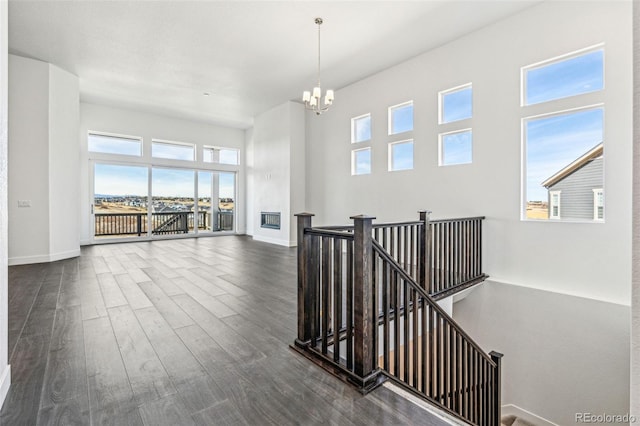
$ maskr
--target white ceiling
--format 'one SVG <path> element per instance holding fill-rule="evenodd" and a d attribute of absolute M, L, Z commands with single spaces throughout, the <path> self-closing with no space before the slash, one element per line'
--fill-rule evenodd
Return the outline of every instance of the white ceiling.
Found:
<path fill-rule="evenodd" d="M 421 1 L 158 1 L 48 1 L 10 0 L 9 5 L 9 52 L 52 63 L 79 76 L 82 101 L 144 110 L 157 113 L 241 128 L 251 127 L 255 115 L 288 100 L 297 100 L 303 90 L 310 90 L 316 80 L 317 34 L 314 17 L 322 16 L 322 87 L 338 89 L 526 8 L 541 0 L 460 1 L 456 0 Z"/>

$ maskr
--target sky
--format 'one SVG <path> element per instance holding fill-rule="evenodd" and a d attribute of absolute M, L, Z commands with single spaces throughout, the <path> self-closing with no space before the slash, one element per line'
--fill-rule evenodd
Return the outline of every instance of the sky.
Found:
<path fill-rule="evenodd" d="M 95 194 L 108 195 L 130 195 L 147 196 L 148 180 L 148 167 L 95 164 L 95 171 L 94 188 Z M 152 173 L 152 188 L 153 196 L 170 197 L 193 197 L 195 174 L 192 170 L 153 168 Z M 219 172 L 220 178 L 220 198 L 235 198 L 234 181 L 235 177 L 234 173 Z M 211 177 L 215 172 L 199 172 L 199 197 L 210 197 Z"/>
<path fill-rule="evenodd" d="M 526 201 L 547 201 L 547 190 L 541 183 L 603 141 L 604 115 L 604 108 L 592 108 L 539 118 L 525 121 L 526 165 Z M 532 104 L 595 91 L 603 88 L 604 52 L 600 49 L 570 59 L 526 71 L 526 83 L 525 104 Z"/>
<path fill-rule="evenodd" d="M 398 143 L 392 145 L 392 162 L 393 160 L 392 169 L 395 170 L 406 170 L 413 169 L 414 165 L 413 144 L 412 140 L 411 142 Z"/>
<path fill-rule="evenodd" d="M 448 93 L 442 94 L 442 101 L 441 122 L 446 123 L 471 118 L 472 116 L 472 87 L 466 87 L 466 88 Z"/>
<path fill-rule="evenodd" d="M 459 132 L 442 135 L 441 164 L 444 165 L 467 164 L 472 162 L 472 131 L 466 131 L 462 132 Z"/>

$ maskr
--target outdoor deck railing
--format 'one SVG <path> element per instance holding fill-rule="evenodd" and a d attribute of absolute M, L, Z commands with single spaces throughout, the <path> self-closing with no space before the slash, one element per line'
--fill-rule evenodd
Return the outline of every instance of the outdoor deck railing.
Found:
<path fill-rule="evenodd" d="M 142 212 L 138 213 L 95 213 L 95 236 L 122 236 L 133 235 L 142 236 L 148 233 L 147 213 Z M 195 212 L 160 212 L 151 214 L 151 227 L 153 235 L 187 233 L 195 228 Z M 233 211 L 222 211 L 217 213 L 217 225 L 211 222 L 211 213 L 201 210 L 198 214 L 198 229 L 203 230 L 211 229 L 215 231 L 228 231 L 233 230 Z"/>

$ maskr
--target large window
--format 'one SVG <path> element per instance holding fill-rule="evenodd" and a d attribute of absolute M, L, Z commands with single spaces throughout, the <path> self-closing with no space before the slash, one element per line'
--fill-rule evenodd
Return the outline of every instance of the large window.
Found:
<path fill-rule="evenodd" d="M 88 133 L 88 148 L 89 152 L 133 156 L 142 156 L 142 138 L 110 135 L 97 133 Z"/>
<path fill-rule="evenodd" d="M 604 62 L 605 52 L 603 46 L 595 46 L 521 68 L 523 113 L 522 126 L 523 193 L 522 219 L 530 219 L 564 221 L 602 221 L 604 217 L 604 92 Z M 533 116 L 526 116 L 529 109 L 537 113 Z"/>

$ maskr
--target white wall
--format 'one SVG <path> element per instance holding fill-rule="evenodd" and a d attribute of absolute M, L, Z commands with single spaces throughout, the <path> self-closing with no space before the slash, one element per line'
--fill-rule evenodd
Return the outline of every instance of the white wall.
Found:
<path fill-rule="evenodd" d="M 419 209 L 432 209 L 434 218 L 485 215 L 485 271 L 499 281 L 625 304 L 630 304 L 632 102 L 631 7 L 631 2 L 545 2 L 516 15 L 342 89 L 337 92 L 333 109 L 320 117 L 307 116 L 307 209 L 316 215 L 315 224 L 347 224 L 351 215 L 363 213 L 376 216 L 379 221 L 417 219 Z M 563 109 L 604 98 L 606 113 L 605 140 L 606 151 L 605 168 L 607 219 L 605 224 L 520 221 L 521 143 L 521 117 L 541 111 L 539 107 L 520 108 L 520 71 L 521 67 L 602 42 L 606 43 L 606 88 L 604 92 L 576 97 L 557 102 L 557 108 Z M 473 82 L 474 114 L 472 121 L 474 136 L 473 165 L 438 167 L 438 132 L 452 128 L 437 125 L 438 91 Z M 387 172 L 387 143 L 398 139 L 387 136 L 387 107 L 409 100 L 414 100 L 414 119 L 415 170 Z M 364 176 L 350 176 L 350 118 L 371 112 L 372 116 L 373 174 Z"/>
<path fill-rule="evenodd" d="M 9 264 L 47 262 L 79 255 L 78 201 L 79 177 L 77 141 L 79 90 L 78 77 L 47 63 L 10 54 L 9 59 L 9 161 L 10 165 L 9 172 Z M 18 207 L 19 200 L 29 202 L 30 207 Z"/>
<path fill-rule="evenodd" d="M 629 347 L 630 331 L 629 322 L 630 308 L 626 306 L 487 281 L 454 305 L 454 317 L 458 324 L 486 350 L 496 350 L 504 354 L 502 400 L 504 405 L 511 404 L 560 425 L 575 424 L 575 413 L 622 415 L 629 413 Z"/>
<path fill-rule="evenodd" d="M 132 136 L 142 137 L 144 154 L 142 158 L 130 160 L 142 163 L 169 164 L 160 159 L 151 159 L 151 152 L 150 148 L 152 139 L 194 143 L 198 149 L 205 145 L 212 146 L 220 146 L 241 149 L 240 166 L 216 165 L 216 169 L 223 171 L 237 171 L 237 199 L 245 200 L 244 188 L 245 182 L 244 130 L 217 126 L 204 123 L 172 118 L 154 114 L 87 103 L 80 103 L 79 141 L 80 145 L 80 210 L 81 244 L 88 244 L 91 240 L 90 208 L 93 194 L 90 184 L 90 176 L 87 146 L 87 136 L 89 131 L 93 131 Z M 237 224 L 236 228 L 238 233 L 246 232 L 245 209 L 242 203 L 238 203 L 236 212 Z M 190 168 L 210 169 L 212 164 L 203 163 L 200 155 L 196 162 L 184 165 Z"/>
<path fill-rule="evenodd" d="M 257 240 L 288 246 L 296 245 L 296 228 L 293 214 L 304 211 L 305 195 L 305 174 L 304 167 L 305 149 L 304 144 L 305 138 L 304 107 L 297 103 L 287 102 L 255 117 L 253 129 L 247 133 L 247 149 L 249 158 L 248 203 L 251 207 L 248 213 L 252 226 L 248 232 Z M 279 230 L 260 227 L 260 212 L 281 212 L 281 226 Z"/>
<path fill-rule="evenodd" d="M 634 62 L 633 66 L 634 74 L 634 143 L 633 166 L 634 177 L 633 202 L 633 252 L 632 263 L 633 267 L 632 284 L 632 310 L 631 333 L 631 388 L 630 397 L 631 405 L 630 410 L 632 415 L 640 417 L 640 145 L 640 24 L 640 5 L 635 1 L 633 5 Z"/>
<path fill-rule="evenodd" d="M 66 257 L 77 255 L 80 231 L 79 222 L 80 198 L 79 173 L 80 167 L 80 154 L 77 148 L 77 131 L 79 124 L 79 85 L 78 78 L 52 65 L 49 74 L 49 153 L 48 157 L 49 171 L 49 210 L 50 252 L 60 254 Z"/>
<path fill-rule="evenodd" d="M 8 225 L 7 202 L 8 192 L 7 171 L 8 159 L 7 155 L 8 139 L 7 127 L 8 123 L 8 46 L 7 42 L 8 36 L 8 2 L 0 2 L 0 405 L 3 404 L 11 382 L 10 373 L 10 367 L 8 363 L 8 280 L 7 276 L 8 254 Z"/>

